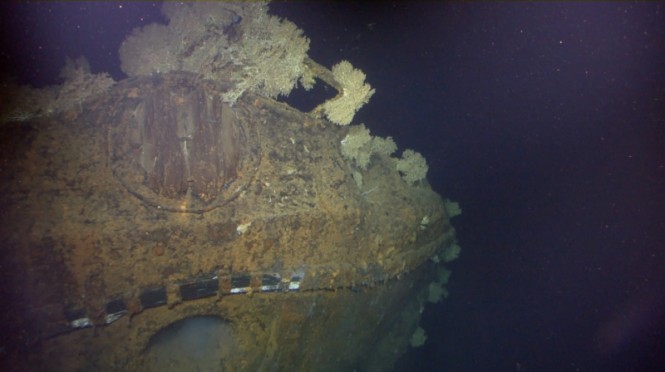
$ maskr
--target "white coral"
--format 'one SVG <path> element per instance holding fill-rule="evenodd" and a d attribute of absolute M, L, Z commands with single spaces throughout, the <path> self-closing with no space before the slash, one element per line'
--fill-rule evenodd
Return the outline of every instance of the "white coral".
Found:
<path fill-rule="evenodd" d="M 375 92 L 369 84 L 365 83 L 365 74 L 360 70 L 355 68 L 347 61 L 343 61 L 332 67 L 332 72 L 335 79 L 342 87 L 342 92 L 336 97 L 323 103 L 323 110 L 330 121 L 340 125 L 346 125 L 350 124 L 354 116 L 359 109 L 368 102 L 371 97 Z"/>
<path fill-rule="evenodd" d="M 420 154 L 412 150 L 408 149 L 403 152 L 401 159 L 396 160 L 396 169 L 402 174 L 402 178 L 408 183 L 412 185 L 421 180 L 425 179 L 427 174 L 428 168 L 425 158 Z"/>
<path fill-rule="evenodd" d="M 384 138 L 370 135 L 370 131 L 362 124 L 349 127 L 349 132 L 341 142 L 341 150 L 342 154 L 346 159 L 354 161 L 355 165 L 361 170 L 365 170 L 370 162 L 372 155 L 389 156 L 398 148 L 391 137 Z"/>
<path fill-rule="evenodd" d="M 163 12 L 169 20 L 169 25 L 152 24 L 135 30 L 120 47 L 121 69 L 130 76 L 145 75 L 180 70 L 194 72 L 207 79 L 231 78 L 234 85 L 222 98 L 232 104 L 247 91 L 271 97 L 289 94 L 305 71 L 304 62 L 309 46 L 309 41 L 298 27 L 291 22 L 269 14 L 266 4 L 260 2 L 220 3 L 183 3 L 165 2 Z M 303 82 L 311 83 L 310 79 Z"/>
<path fill-rule="evenodd" d="M 366 169 L 369 163 L 371 154 L 370 145 L 372 138 L 368 129 L 362 124 L 350 127 L 349 132 L 345 138 L 341 142 L 341 151 L 343 156 L 347 159 L 354 161 L 357 167 L 361 169 Z"/>
<path fill-rule="evenodd" d="M 242 71 L 236 78 L 236 86 L 224 97 L 226 101 L 232 103 L 247 90 L 272 97 L 280 95 L 288 95 L 295 86 L 299 78 L 303 75 L 304 67 L 303 63 L 309 48 L 309 39 L 304 36 L 302 30 L 290 21 L 266 14 L 266 8 L 257 6 L 246 10 L 252 14 L 243 18 L 243 38 L 239 44 L 230 46 L 228 50 L 234 65 L 241 66 Z"/>

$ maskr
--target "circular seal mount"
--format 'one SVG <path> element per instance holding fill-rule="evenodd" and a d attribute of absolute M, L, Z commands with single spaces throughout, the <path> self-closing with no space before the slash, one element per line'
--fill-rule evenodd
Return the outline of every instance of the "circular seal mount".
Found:
<path fill-rule="evenodd" d="M 133 194 L 148 204 L 164 210 L 198 213 L 214 209 L 232 200 L 247 187 L 256 172 L 260 158 L 260 146 L 255 126 L 251 122 L 249 111 L 242 108 L 240 102 L 233 108 L 222 101 L 223 88 L 214 82 L 198 80 L 187 74 L 171 74 L 151 78 L 127 89 L 115 107 L 125 108 L 123 112 L 116 112 L 113 124 L 109 126 L 109 154 L 114 176 Z"/>

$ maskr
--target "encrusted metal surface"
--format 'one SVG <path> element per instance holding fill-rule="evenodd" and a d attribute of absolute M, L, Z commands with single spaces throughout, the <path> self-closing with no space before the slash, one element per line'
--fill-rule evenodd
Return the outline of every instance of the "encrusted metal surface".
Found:
<path fill-rule="evenodd" d="M 124 96 L 114 106 L 125 107 L 125 111 L 117 111 L 107 118 L 100 118 L 104 122 L 112 123 L 109 127 L 109 155 L 114 174 L 128 190 L 149 204 L 174 211 L 199 212 L 210 210 L 226 203 L 245 189 L 258 168 L 260 157 L 260 146 L 255 127 L 241 110 L 234 109 L 222 102 L 220 85 L 207 82 L 200 82 L 185 74 L 173 74 L 143 81 L 130 89 L 131 97 Z"/>
<path fill-rule="evenodd" d="M 216 315 L 232 326 L 236 352 L 223 362 L 231 370 L 338 370 L 364 362 L 367 370 L 381 370 L 405 350 L 412 329 L 416 327 L 425 288 L 437 276 L 427 260 L 455 241 L 441 198 L 428 187 L 412 187 L 403 181 L 389 159 L 375 158 L 363 176 L 363 189 L 353 180 L 352 169 L 338 148 L 348 129 L 330 126 L 280 103 L 248 94 L 231 108 L 218 102 L 225 86 L 198 80 L 194 75 L 174 74 L 123 81 L 79 112 L 39 121 L 15 123 L 0 129 L 5 146 L 0 149 L 3 183 L 0 190 L 2 253 L 3 308 L 0 317 L 6 326 L 6 349 L 15 370 L 150 370 L 144 352 L 152 336 L 175 322 L 191 316 Z"/>

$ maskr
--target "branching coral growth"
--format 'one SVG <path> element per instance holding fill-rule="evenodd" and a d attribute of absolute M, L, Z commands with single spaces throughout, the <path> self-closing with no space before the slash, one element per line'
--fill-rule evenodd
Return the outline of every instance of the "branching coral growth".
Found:
<path fill-rule="evenodd" d="M 228 36 L 225 31 L 230 32 L 230 27 L 238 22 L 239 17 L 232 8 L 233 4 L 193 3 L 187 3 L 165 2 L 162 8 L 162 12 L 169 21 L 168 25 L 152 24 L 133 30 L 131 34 L 122 44 L 119 51 L 121 62 L 121 69 L 129 76 L 145 75 L 180 70 L 200 73 L 207 75 L 229 63 L 229 56 L 222 54 L 228 46 Z"/>
<path fill-rule="evenodd" d="M 2 82 L 2 100 L 4 104 L 0 109 L 0 122 L 25 121 L 38 117 L 46 116 L 70 110 L 81 110 L 83 102 L 108 90 L 115 82 L 107 73 L 92 74 L 87 60 L 83 56 L 76 59 L 67 58 L 66 63 L 59 76 L 64 80 L 61 85 L 51 86 L 39 89 L 32 88 L 28 86 L 17 86 L 10 82 Z"/>
<path fill-rule="evenodd" d="M 447 199 L 445 200 L 444 201 L 444 208 L 446 211 L 447 216 L 448 214 L 448 218 L 452 218 L 454 217 L 462 214 L 462 210 L 458 202 L 455 202 Z"/>
<path fill-rule="evenodd" d="M 178 54 L 175 44 L 176 36 L 172 29 L 164 25 L 158 24 L 149 24 L 140 29 L 134 29 L 130 35 L 122 44 L 119 50 L 119 54 L 121 62 L 121 69 L 129 76 L 149 75 L 155 73 L 162 73 L 180 69 Z"/>
<path fill-rule="evenodd" d="M 347 159 L 351 160 L 360 169 L 365 170 L 369 163 L 372 155 L 382 155 L 389 156 L 398 148 L 391 137 L 384 138 L 370 135 L 370 131 L 362 124 L 355 126 L 351 126 L 347 135 L 341 142 L 341 151 L 343 156 Z"/>
<path fill-rule="evenodd" d="M 67 58 L 65 66 L 61 71 L 60 76 L 64 81 L 57 91 L 57 96 L 52 103 L 52 110 L 57 111 L 63 111 L 73 109 L 81 109 L 83 102 L 87 99 L 105 92 L 116 82 L 106 73 L 92 74 L 88 61 L 83 56 L 76 59 Z"/>
<path fill-rule="evenodd" d="M 377 155 L 389 157 L 397 150 L 397 146 L 391 137 L 384 138 L 371 135 L 369 130 L 362 124 L 358 125 L 350 126 L 347 134 L 341 142 L 341 152 L 344 158 L 350 161 L 361 171 L 366 170 L 370 162 L 372 156 Z M 400 173 L 402 177 L 408 184 L 413 185 L 425 179 L 428 171 L 428 166 L 424 157 L 420 154 L 412 150 L 408 149 L 402 153 L 402 158 L 389 158 L 394 162 L 396 170 Z"/>
<path fill-rule="evenodd" d="M 412 150 L 408 149 L 402 153 L 402 158 L 396 160 L 396 169 L 402 174 L 402 178 L 408 183 L 412 185 L 426 178 L 428 167 L 425 158 L 420 154 Z"/>
<path fill-rule="evenodd" d="M 461 247 L 456 243 L 454 243 L 446 248 L 440 255 L 440 258 L 446 263 L 454 260 L 458 258 L 461 250 Z"/>
<path fill-rule="evenodd" d="M 346 125 L 350 124 L 355 114 L 361 107 L 367 103 L 375 91 L 369 84 L 365 83 L 365 74 L 361 71 L 355 68 L 347 61 L 342 61 L 332 68 L 332 72 L 335 79 L 341 86 L 342 90 L 338 96 L 330 100 L 326 101 L 323 105 L 323 110 L 328 119 L 334 123 L 341 125 Z"/>
<path fill-rule="evenodd" d="M 234 102 L 244 91 L 249 90 L 261 93 L 270 97 L 276 97 L 280 95 L 288 95 L 304 72 L 303 62 L 309 48 L 309 41 L 298 27 L 291 22 L 267 14 L 266 6 L 248 6 L 245 12 L 247 16 L 247 22 L 243 21 L 241 31 L 243 35 L 239 43 L 231 45 L 228 50 L 234 65 L 241 66 L 241 72 L 237 78 L 236 87 L 227 94 L 228 102 Z"/>
<path fill-rule="evenodd" d="M 224 96 L 225 101 L 233 103 L 247 91 L 271 97 L 289 94 L 306 70 L 303 64 L 309 48 L 309 41 L 293 23 L 268 14 L 266 4 L 259 2 L 237 3 L 176 3 L 166 2 L 162 10 L 169 21 L 168 26 L 154 24 L 135 30 L 121 46 L 120 53 L 123 71 L 130 76 L 141 75 L 179 70 L 194 72 L 207 79 L 232 78 L 234 85 Z"/>

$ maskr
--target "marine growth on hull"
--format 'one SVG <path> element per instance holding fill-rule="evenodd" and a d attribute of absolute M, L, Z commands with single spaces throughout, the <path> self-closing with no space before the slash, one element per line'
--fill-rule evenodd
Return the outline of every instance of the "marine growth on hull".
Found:
<path fill-rule="evenodd" d="M 307 56 L 311 41 L 292 22 L 269 14 L 267 3 L 165 2 L 162 11 L 168 22 L 134 29 L 118 51 L 127 78 L 116 82 L 105 74 L 92 74 L 85 58 L 69 60 L 63 70 L 64 84 L 40 89 L 8 85 L 9 96 L 0 111 L 0 165 L 4 180 L 0 189 L 3 283 L 8 290 L 3 299 L 2 323 L 8 324 L 1 347 L 12 370 L 190 370 L 198 359 L 201 369 L 244 371 L 273 370 L 387 370 L 407 348 L 423 345 L 427 334 L 418 325 L 423 306 L 447 296 L 445 286 L 451 273 L 443 266 L 460 254 L 450 219 L 462 212 L 456 202 L 444 201 L 427 183 L 428 164 L 421 154 L 406 148 L 398 157 L 396 140 L 371 135 L 371 124 L 355 123 L 354 116 L 375 94 L 367 76 L 346 60 L 326 68 Z M 337 93 L 303 113 L 283 100 L 293 89 L 311 89 L 315 83 L 329 86 Z"/>

